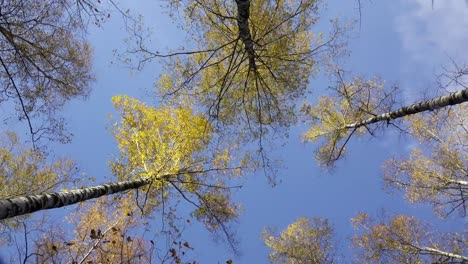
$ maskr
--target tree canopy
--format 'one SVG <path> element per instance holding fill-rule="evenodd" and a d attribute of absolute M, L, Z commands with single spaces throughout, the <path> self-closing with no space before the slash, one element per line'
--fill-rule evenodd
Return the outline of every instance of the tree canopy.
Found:
<path fill-rule="evenodd" d="M 432 113 L 415 116 L 408 118 L 412 124 L 411 133 L 419 140 L 420 146 L 414 148 L 407 159 L 395 158 L 387 161 L 385 165 L 384 179 L 388 187 L 405 191 L 405 196 L 412 202 L 428 202 L 434 205 L 434 208 L 439 215 L 446 216 L 457 210 L 466 218 L 467 212 L 466 204 L 468 184 L 467 180 L 468 170 L 468 155 L 466 145 L 468 134 L 465 127 L 467 120 L 466 113 L 468 109 L 466 104 L 447 109 Z"/>
<path fill-rule="evenodd" d="M 291 224 L 276 237 L 271 231 L 265 229 L 262 235 L 266 244 L 272 251 L 269 256 L 272 263 L 317 263 L 334 263 L 337 259 L 335 252 L 336 248 L 333 239 L 333 228 L 326 219 L 315 218 L 309 219 L 305 218 L 301 218 Z"/>
<path fill-rule="evenodd" d="M 224 125 L 235 126 L 241 124 L 245 131 L 250 131 L 249 136 L 257 138 L 265 135 L 268 130 L 288 126 L 296 122 L 294 107 L 303 96 L 309 83 L 309 77 L 318 70 L 317 63 L 337 53 L 342 44 L 340 39 L 344 30 L 336 24 L 329 37 L 312 30 L 318 19 L 319 4 L 315 0 L 307 1 L 204 1 L 168 1 L 174 13 L 182 9 L 186 21 L 181 23 L 189 29 L 190 37 L 193 42 L 193 51 L 182 50 L 164 54 L 154 51 L 142 44 L 132 50 L 132 54 L 137 53 L 142 56 L 139 66 L 154 58 L 172 57 L 166 67 L 168 72 L 162 76 L 158 86 L 160 95 L 178 102 L 181 98 L 194 101 L 196 105 L 205 111 L 210 120 L 219 121 Z"/>
<path fill-rule="evenodd" d="M 463 263 L 468 262 L 466 231 L 464 227 L 468 181 L 467 128 L 468 74 L 467 67 L 452 60 L 452 70 L 444 68 L 441 76 L 447 83 L 424 83 L 430 96 L 424 95 L 407 83 L 389 85 L 390 76 L 378 77 L 366 71 L 353 76 L 347 74 L 347 41 L 355 42 L 352 23 L 322 21 L 331 14 L 322 1 L 168 0 L 153 14 L 134 16 L 132 8 L 138 9 L 138 4 L 117 3 L 112 0 L 94 0 L 0 1 L 0 108 L 8 110 L 3 123 L 8 129 L 0 134 L 0 245 L 2 249 L 0 261 L 31 263 L 199 263 L 207 258 L 229 264 L 251 260 L 242 257 L 243 244 L 251 245 L 255 242 L 237 239 L 256 236 L 256 242 L 264 245 L 263 254 L 258 245 L 250 250 L 274 263 Z M 109 101 L 90 106 L 93 114 L 74 126 L 77 132 L 91 131 L 93 138 L 68 148 L 50 141 L 69 142 L 71 138 L 65 124 L 74 120 L 65 107 L 68 101 L 89 96 L 94 82 L 93 63 L 103 63 L 102 54 L 122 44 L 101 38 L 101 34 L 117 34 L 116 20 L 124 21 L 123 28 L 131 31 L 124 44 L 125 56 L 115 50 L 116 60 L 137 61 L 136 67 L 155 87 L 143 94 L 132 91 L 121 95 L 120 85 L 134 87 L 135 80 L 106 64 L 113 79 L 112 88 L 102 92 Z M 171 40 L 170 50 L 153 43 L 146 37 L 145 16 L 151 18 L 163 10 L 187 36 L 187 41 L 179 46 Z M 252 175 L 270 168 L 282 173 L 277 189 L 264 189 Z M 107 129 L 114 150 L 91 124 L 104 109 L 109 114 Z M 295 144 L 302 132 L 302 142 L 314 144 L 317 166 L 303 157 L 313 156 L 308 144 L 300 150 Z M 26 130 L 13 131 L 11 115 L 26 122 Z M 228 246 L 228 251 L 217 250 L 205 236 L 210 236 Z M 392 46 L 385 42 L 378 52 L 392 66 L 391 55 L 384 55 Z M 285 161 L 285 167 L 274 167 L 269 157 L 276 154 Z M 97 168 L 105 162 L 96 154 L 102 147 L 108 158 L 106 171 Z M 97 38 L 105 42 L 94 60 L 92 53 Z M 91 24 L 110 30 L 86 35 Z M 158 61 L 156 72 L 147 73 L 142 67 Z M 18 136 L 22 132 L 30 135 L 24 145 Z M 114 21 L 108 7 L 121 15 Z M 351 67 L 359 72 L 359 64 L 354 58 Z M 381 214 L 366 213 L 383 206 Z M 96 67 L 98 81 L 104 67 Z M 64 150 L 72 158 L 58 158 Z M 346 231 L 341 219 L 345 219 L 351 230 Z M 357 1 L 360 20 L 363 6 Z M 85 148 L 88 158 L 78 154 Z M 377 183 L 387 191 L 375 190 Z M 174 36 L 159 34 L 160 39 Z M 62 210 L 45 210 L 66 207 Z"/>
<path fill-rule="evenodd" d="M 428 226 L 411 216 L 397 215 L 393 218 L 383 222 L 378 222 L 365 213 L 359 213 L 352 221 L 355 228 L 359 230 L 359 233 L 353 237 L 353 244 L 357 249 L 357 255 L 359 260 L 368 263 L 463 263 L 468 260 L 466 256 L 460 254 L 466 254 L 467 242 L 463 234 L 451 233 L 443 234 L 438 234 L 431 232 Z"/>
<path fill-rule="evenodd" d="M 81 17 L 77 14 L 73 4 L 69 1 L 1 1 L 0 22 L 0 66 L 2 70 L 0 80 L 2 87 L 0 95 L 0 102 L 13 100 L 19 119 L 27 121 L 33 145 L 42 138 L 64 142 L 70 141 L 69 132 L 65 130 L 64 121 L 58 114 L 66 102 L 73 98 L 86 97 L 90 90 L 90 84 L 94 78 L 91 72 L 91 53 L 92 49 L 84 37 L 85 25 Z"/>

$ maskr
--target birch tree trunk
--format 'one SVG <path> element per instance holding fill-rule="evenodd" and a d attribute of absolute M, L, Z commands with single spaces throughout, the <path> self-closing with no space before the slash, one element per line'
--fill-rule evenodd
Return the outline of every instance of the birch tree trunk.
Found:
<path fill-rule="evenodd" d="M 415 247 L 419 249 L 424 252 L 422 254 L 426 253 L 427 254 L 437 255 L 446 257 L 462 261 L 461 263 L 465 263 L 466 260 L 468 263 L 468 257 L 457 254 L 452 253 L 439 250 L 435 248 L 427 247 Z"/>
<path fill-rule="evenodd" d="M 460 91 L 448 94 L 449 95 L 442 96 L 418 103 L 403 107 L 395 111 L 390 112 L 378 115 L 373 117 L 366 120 L 361 121 L 357 123 L 344 125 L 346 129 L 358 128 L 364 126 L 382 121 L 388 121 L 414 114 L 426 111 L 431 111 L 448 106 L 453 105 L 460 104 L 468 101 L 468 88 Z"/>
<path fill-rule="evenodd" d="M 57 208 L 100 197 L 102 196 L 139 188 L 148 184 L 151 182 L 151 178 L 138 179 L 140 180 L 125 181 L 114 183 L 104 184 L 92 187 L 69 191 L 44 194 L 36 195 L 22 196 L 14 198 L 0 200 L 0 220 L 34 212 L 47 209 Z"/>
<path fill-rule="evenodd" d="M 251 35 L 249 26 L 250 6 L 250 0 L 236 0 L 238 12 L 237 20 L 239 32 L 239 37 L 243 42 L 249 58 L 249 68 L 256 70 L 255 58 L 254 43 Z"/>

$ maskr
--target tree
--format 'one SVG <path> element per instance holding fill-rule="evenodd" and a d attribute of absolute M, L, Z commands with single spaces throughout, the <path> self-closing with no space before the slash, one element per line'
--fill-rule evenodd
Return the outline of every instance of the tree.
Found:
<path fill-rule="evenodd" d="M 64 120 L 57 116 L 57 112 L 70 98 L 85 97 L 89 94 L 89 86 L 93 78 L 91 71 L 91 49 L 83 37 L 85 26 L 79 18 L 74 14 L 73 5 L 68 1 L 55 0 L 43 1 L 36 0 L 30 1 L 18 1 L 1 1 L 0 21 L 0 82 L 2 87 L 0 94 L 0 102 L 13 99 L 19 112 L 19 119 L 27 121 L 33 146 L 42 138 L 64 142 L 69 142 L 69 137 L 64 128 Z"/>
<path fill-rule="evenodd" d="M 66 183 L 71 182 L 76 172 L 76 167 L 73 161 L 63 159 L 50 164 L 46 162 L 46 156 L 31 149 L 24 148 L 19 142 L 17 135 L 12 132 L 5 132 L 0 139 L 0 185 L 10 187 L 0 189 L 0 198 L 5 199 L 11 198 L 17 196 L 48 192 L 55 190 L 58 186 L 62 186 Z"/>
<path fill-rule="evenodd" d="M 49 231 L 44 233 L 34 241 L 36 249 L 33 255 L 37 263 L 52 263 L 56 262 L 67 263 L 113 263 L 150 263 L 150 242 L 146 243 L 141 236 L 137 236 L 132 230 L 143 221 L 139 221 L 140 216 L 132 202 L 133 197 L 130 194 L 125 197 L 118 196 L 113 198 L 105 197 L 103 199 L 95 200 L 90 206 L 82 206 L 70 219 L 71 223 L 76 225 L 74 232 L 71 238 L 67 239 L 65 234 L 58 234 L 58 226 L 52 227 Z"/>
<path fill-rule="evenodd" d="M 294 109 L 296 101 L 304 95 L 311 72 L 316 68 L 317 61 L 336 52 L 341 46 L 338 40 L 344 32 L 342 28 L 336 27 L 328 40 L 324 40 L 321 34 L 315 34 L 310 29 L 317 21 L 318 5 L 315 0 L 303 1 L 219 1 L 215 0 L 185 1 L 174 0 L 169 3 L 176 10 L 182 9 L 187 19 L 187 27 L 191 29 L 191 39 L 195 40 L 196 48 L 192 51 L 179 51 L 168 54 L 153 52 L 145 46 L 141 37 L 137 39 L 138 46 L 129 53 L 142 55 L 138 68 L 153 58 L 177 57 L 167 65 L 168 73 L 161 78 L 158 88 L 163 98 L 175 102 L 190 100 L 203 109 L 211 120 L 217 121 L 229 127 L 236 127 L 236 133 L 250 133 L 248 137 L 258 138 L 265 136 L 268 130 L 288 126 L 296 122 Z"/>
<path fill-rule="evenodd" d="M 346 144 L 354 134 L 363 135 L 367 132 L 372 135 L 385 124 L 392 124 L 393 120 L 428 111 L 434 111 L 441 108 L 464 103 L 468 101 L 468 89 L 462 90 L 400 108 L 396 110 L 391 110 L 395 104 L 395 98 L 398 91 L 397 87 L 386 87 L 380 79 L 376 78 L 367 80 L 357 77 L 349 82 L 344 82 L 341 71 L 337 71 L 338 85 L 335 96 L 327 96 L 319 98 L 316 106 L 305 104 L 302 109 L 306 119 L 312 123 L 308 132 L 304 133 L 304 140 L 314 142 L 322 140 L 317 152 L 316 157 L 320 164 L 330 167 L 345 153 Z"/>
<path fill-rule="evenodd" d="M 359 213 L 352 221 L 355 228 L 359 233 L 353 237 L 353 244 L 356 249 L 358 260 L 367 263 L 464 263 L 468 261 L 468 257 L 463 255 L 467 253 L 467 241 L 464 234 L 436 234 L 430 231 L 430 227 L 409 216 L 397 215 L 394 218 L 380 222 L 370 217 L 365 213 Z"/>
<path fill-rule="evenodd" d="M 408 117 L 409 121 L 412 125 L 409 132 L 418 139 L 420 146 L 414 148 L 407 159 L 399 158 L 393 158 L 386 162 L 384 168 L 384 180 L 387 187 L 405 191 L 406 198 L 411 202 L 428 202 L 432 204 L 440 216 L 446 216 L 458 209 L 461 215 L 465 217 L 467 213 L 468 187 L 468 155 L 466 144 L 468 137 L 468 131 L 466 127 L 468 106 L 464 104 L 441 110 L 436 113 L 431 113 Z"/>
<path fill-rule="evenodd" d="M 115 105 L 122 115 L 121 121 L 114 124 L 114 132 L 121 151 L 121 157 L 115 162 L 111 164 L 113 171 L 119 179 L 132 179 L 124 181 L 69 191 L 11 198 L 0 201 L 0 219 L 12 217 L 41 210 L 60 207 L 115 193 L 141 188 L 145 195 L 136 199 L 144 204 L 137 204 L 143 214 L 145 205 L 151 208 L 169 206 L 168 198 L 180 198 L 185 200 L 195 207 L 193 214 L 195 218 L 203 222 L 210 231 L 223 233 L 230 238 L 226 223 L 238 215 L 237 208 L 230 200 L 230 187 L 225 185 L 221 175 L 226 177 L 238 175 L 240 167 L 230 168 L 226 166 L 230 163 L 229 149 L 224 148 L 214 153 L 206 152 L 211 143 L 210 127 L 204 117 L 192 113 L 191 109 L 183 108 L 162 107 L 158 109 L 149 107 L 135 99 L 124 96 L 118 96 L 113 99 Z M 218 176 L 212 174 L 217 172 Z"/>
<path fill-rule="evenodd" d="M 391 218 L 385 216 L 379 221 L 371 217 L 366 213 L 360 213 L 351 220 L 356 233 L 352 238 L 352 244 L 356 252 L 357 262 L 362 263 L 464 263 L 468 260 L 466 232 L 462 233 L 439 233 L 433 232 L 430 226 L 410 216 L 397 215 Z M 269 256 L 272 263 L 332 263 L 337 260 L 333 229 L 326 219 L 316 218 L 309 219 L 305 218 L 300 218 L 277 236 L 265 228 L 263 235 L 266 244 L 272 251 Z"/>
<path fill-rule="evenodd" d="M 118 96 L 113 98 L 114 103 L 123 117 L 120 123 L 114 124 L 114 132 L 122 155 L 117 161 L 111 164 L 112 170 L 119 179 L 139 178 L 147 178 L 154 179 L 148 189 L 142 189 L 145 193 L 143 207 L 148 200 L 150 207 L 159 206 L 164 206 L 167 198 L 176 195 L 191 203 L 197 209 L 192 213 L 196 218 L 204 223 L 209 230 L 213 231 L 220 230 L 227 235 L 225 223 L 238 215 L 238 207 L 230 203 L 230 191 L 232 187 L 226 186 L 223 178 L 238 177 L 249 161 L 234 159 L 232 146 L 226 146 L 215 140 L 212 127 L 202 115 L 193 113 L 191 108 L 185 107 L 162 106 L 158 109 L 147 107 L 144 103 L 126 96 Z M 240 165 L 231 166 L 236 163 Z"/>
<path fill-rule="evenodd" d="M 78 182 L 75 178 L 76 174 L 76 165 L 70 160 L 62 159 L 52 163 L 47 162 L 44 155 L 32 149 L 24 148 L 19 142 L 17 135 L 12 132 L 3 132 L 0 138 L 0 184 L 3 188 L 0 189 L 0 199 L 8 199 L 16 196 L 27 195 L 44 193 L 53 191 L 60 187 L 64 187 L 68 184 Z M 21 223 L 25 219 L 11 219 L 0 221 L 0 232 L 6 229 L 17 230 L 21 227 Z M 0 244 L 9 239 L 1 235 Z"/>
<path fill-rule="evenodd" d="M 22 196 L 0 200 L 0 220 L 31 213 L 42 210 L 61 207 L 85 201 L 90 199 L 138 188 L 152 183 L 150 179 L 141 179 L 139 180 L 127 181 L 100 185 L 92 187 L 60 192 L 34 195 Z"/>
<path fill-rule="evenodd" d="M 441 216 L 449 214 L 458 208 L 462 215 L 466 215 L 467 172 L 466 167 L 467 154 L 463 144 L 467 137 L 465 115 L 466 107 L 465 103 L 468 99 L 468 89 L 463 90 L 417 103 L 392 111 L 398 91 L 397 87 L 386 87 L 382 81 L 378 79 L 364 80 L 358 77 L 349 82 L 344 82 L 341 71 L 337 71 L 338 86 L 335 90 L 338 100 L 332 97 L 321 97 L 316 105 L 305 104 L 302 110 L 312 121 L 312 127 L 303 135 L 306 141 L 322 140 L 316 156 L 319 162 L 329 167 L 333 165 L 346 152 L 346 145 L 353 135 L 363 136 L 367 133 L 373 135 L 385 125 L 393 125 L 403 131 L 413 135 L 419 142 L 425 145 L 422 149 L 416 147 L 408 160 L 392 159 L 385 164 L 385 174 L 384 178 L 387 187 L 405 190 L 407 198 L 412 202 L 429 202 L 433 204 Z M 466 70 L 460 68 L 455 76 L 450 78 L 456 86 L 467 87 L 456 76 L 466 76 Z M 394 123 L 396 119 L 400 119 L 410 128 L 404 130 Z"/>
<path fill-rule="evenodd" d="M 266 244 L 272 251 L 269 256 L 271 263 L 309 264 L 314 263 L 333 263 L 336 261 L 335 246 L 333 239 L 333 229 L 329 224 L 327 219 L 315 218 L 310 219 L 304 218 L 300 218 L 290 225 L 277 236 L 271 230 L 265 229 L 262 235 Z"/>
<path fill-rule="evenodd" d="M 310 28 L 316 21 L 318 12 L 316 1 L 222 1 L 208 0 L 184 1 L 172 0 L 171 4 L 180 5 L 193 29 L 198 51 L 178 51 L 164 55 L 149 51 L 139 42 L 139 51 L 144 51 L 145 60 L 155 57 L 173 57 L 167 67 L 172 69 L 159 81 L 159 92 L 170 99 L 157 108 L 149 107 L 140 101 L 124 96 L 113 97 L 113 101 L 122 118 L 112 128 L 121 153 L 110 165 L 117 182 L 79 190 L 33 196 L 11 197 L 0 201 L 0 213 L 7 215 L 56 206 L 62 206 L 96 197 L 105 196 L 75 215 L 76 235 L 68 238 L 55 230 L 35 240 L 36 252 L 29 255 L 27 241 L 24 262 L 34 255 L 38 262 L 150 262 L 153 242 L 129 233 L 134 227 L 145 227 L 140 221 L 156 212 L 164 219 L 175 211 L 180 200 L 185 201 L 194 209 L 190 215 L 205 224 L 210 231 L 220 231 L 229 236 L 226 224 L 239 215 L 238 206 L 232 203 L 229 183 L 239 175 L 247 162 L 234 155 L 238 144 L 259 139 L 259 150 L 263 150 L 262 139 L 281 128 L 286 128 L 296 121 L 295 104 L 307 90 L 309 74 L 317 69 L 323 53 L 335 54 L 341 29 L 337 28 L 326 42 L 312 34 Z M 330 97 L 319 101 L 319 107 L 304 107 L 304 112 L 312 113 L 318 127 L 308 134 L 312 138 L 325 137 L 326 145 L 319 153 L 319 158 L 330 165 L 341 156 L 350 137 L 357 134 L 372 134 L 386 124 L 394 124 L 393 120 L 410 114 L 455 104 L 460 96 L 455 94 L 448 101 L 443 99 L 395 111 L 395 90 L 389 92 L 379 79 L 367 80 L 357 78 L 337 90 L 339 97 Z M 396 159 L 387 166 L 387 181 L 411 189 L 414 171 L 430 168 L 423 172 L 429 179 L 422 188 L 430 189 L 431 193 L 415 190 L 410 195 L 445 203 L 447 192 L 452 197 L 465 197 L 465 156 L 463 151 L 465 139 L 450 136 L 449 129 L 464 129 L 463 125 L 433 129 L 434 121 L 421 115 L 411 121 L 413 133 L 429 144 L 407 161 L 400 162 Z M 356 245 L 363 247 L 361 259 L 369 261 L 394 262 L 452 261 L 465 262 L 466 240 L 455 234 L 447 234 L 433 239 L 426 226 L 411 218 L 399 216 L 388 223 L 375 224 L 360 214 L 355 221 L 365 232 L 355 237 Z M 336 261 L 333 231 L 327 220 L 319 218 L 309 220 L 302 218 L 279 234 L 264 230 L 265 243 L 272 249 L 271 262 L 288 263 L 327 263 Z M 182 262 L 176 245 L 167 252 L 176 264 Z M 33 141 L 35 135 L 21 97 L 19 97 L 23 112 L 29 122 Z M 126 195 L 119 205 L 111 193 Z M 239 130 L 248 130 L 231 139 L 222 132 L 234 134 Z M 92 7 L 92 2 L 77 0 L 76 5 Z M 178 249 L 191 249 L 190 245 L 179 242 Z M 10 72 L 6 70 L 7 80 L 15 84 Z M 448 111 L 447 120 L 454 116 Z M 455 202 L 449 205 L 459 207 Z"/>
<path fill-rule="evenodd" d="M 134 204 L 135 195 L 129 194 L 124 196 L 104 197 L 82 206 L 68 218 L 70 223 L 74 227 L 73 232 L 61 232 L 57 225 L 51 226 L 47 229 L 40 232 L 34 241 L 35 249 L 31 255 L 37 263 L 94 263 L 181 263 L 183 258 L 185 264 L 190 257 L 190 253 L 193 249 L 187 241 L 182 239 L 182 231 L 178 230 L 173 219 L 167 219 L 169 228 L 153 234 L 152 227 L 155 219 L 141 214 Z"/>

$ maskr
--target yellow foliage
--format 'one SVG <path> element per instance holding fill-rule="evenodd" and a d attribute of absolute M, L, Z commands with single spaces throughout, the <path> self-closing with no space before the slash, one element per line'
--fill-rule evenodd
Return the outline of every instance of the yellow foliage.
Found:
<path fill-rule="evenodd" d="M 311 32 L 311 28 L 317 19 L 317 4 L 315 0 L 301 1 L 251 1 L 249 23 L 255 57 L 255 68 L 251 64 L 251 60 L 243 42 L 239 37 L 239 27 L 237 21 L 237 3 L 217 0 L 188 1 L 170 0 L 172 7 L 183 8 L 190 28 L 197 32 L 193 35 L 198 49 L 207 51 L 191 54 L 185 59 L 179 57 L 171 62 L 167 68 L 171 70 L 171 82 L 164 76 L 158 87 L 161 94 L 170 95 L 175 99 L 189 97 L 208 112 L 209 116 L 229 125 L 242 126 L 246 131 L 253 130 L 253 137 L 262 136 L 270 126 L 276 127 L 289 125 L 295 121 L 293 110 L 296 100 L 302 96 L 307 86 L 309 77 L 317 56 L 312 49 L 323 44 L 322 37 Z M 170 83 L 175 84 L 171 89 Z M 264 126 L 260 130 L 257 126 Z"/>
<path fill-rule="evenodd" d="M 376 114 L 384 113 L 390 110 L 392 104 L 391 97 L 387 92 L 383 82 L 377 78 L 367 80 L 357 77 L 349 82 L 342 82 L 336 91 L 336 96 L 326 96 L 320 97 L 316 105 L 304 104 L 302 111 L 306 116 L 307 121 L 311 124 L 309 130 L 302 135 L 305 141 L 315 142 L 319 141 L 316 153 L 316 158 L 320 164 L 328 167 L 332 167 L 337 159 L 343 156 L 346 151 L 345 146 L 348 140 L 353 134 L 362 135 L 369 131 L 376 130 L 363 127 L 354 128 L 353 125 L 372 117 Z M 378 127 L 382 124 L 376 124 L 372 126 Z"/>
<path fill-rule="evenodd" d="M 2 71 L 0 78 L 3 87 L 0 93 L 1 101 L 12 100 L 14 106 L 21 103 L 22 107 L 16 108 L 19 120 L 27 120 L 29 124 L 32 141 L 36 143 L 40 139 L 55 140 L 61 142 L 70 142 L 70 135 L 65 129 L 65 121 L 58 116 L 59 111 L 69 99 L 85 97 L 89 95 L 91 83 L 94 79 L 91 69 L 92 49 L 87 41 L 83 37 L 88 20 L 80 16 L 86 12 L 78 10 L 86 7 L 79 5 L 74 6 L 65 1 L 30 1 L 12 0 L 7 2 L 2 2 L 0 17 L 2 21 L 0 28 L 0 35 L 2 36 L 0 54 L 0 67 Z M 36 123 L 41 125 L 36 128 Z"/>
<path fill-rule="evenodd" d="M 219 145 L 212 146 L 213 129 L 206 119 L 201 115 L 195 114 L 189 106 L 182 104 L 178 106 L 161 106 L 157 108 L 147 106 L 142 102 L 127 96 L 116 96 L 111 99 L 121 116 L 121 121 L 114 124 L 113 131 L 120 150 L 120 156 L 118 160 L 110 164 L 113 171 L 120 180 L 131 179 L 149 178 L 153 180 L 150 184 L 141 189 L 144 197 L 140 198 L 148 210 L 160 206 L 168 206 L 171 202 L 168 198 L 175 194 L 196 206 L 194 216 L 205 224 L 210 231 L 214 231 L 233 218 L 238 217 L 238 208 L 230 200 L 230 189 L 225 186 L 222 176 L 234 175 L 239 172 L 230 167 L 232 159 L 230 150 Z"/>
<path fill-rule="evenodd" d="M 432 203 L 437 213 L 443 217 L 460 207 L 461 215 L 466 215 L 465 211 L 466 189 L 468 185 L 468 152 L 466 146 L 468 139 L 468 134 L 465 129 L 468 119 L 464 113 L 468 110 L 466 105 L 458 105 L 449 110 L 439 110 L 437 114 L 418 114 L 405 119 L 411 123 L 410 132 L 421 142 L 421 147 L 415 147 L 407 159 L 395 158 L 387 161 L 384 166 L 384 177 L 386 186 L 397 189 L 404 190 L 406 196 L 410 202 L 427 202 Z"/>
<path fill-rule="evenodd" d="M 58 225 L 53 226 L 51 232 L 43 233 L 43 236 L 35 241 L 36 246 L 37 260 L 38 263 L 145 263 L 151 263 L 151 257 L 149 241 L 145 241 L 142 236 L 137 235 L 136 228 L 142 224 L 142 216 L 135 210 L 133 196 L 128 194 L 127 196 L 105 197 L 94 201 L 88 205 L 82 205 L 69 219 L 70 224 L 75 224 L 72 237 L 68 239 L 58 233 L 59 227 Z"/>
<path fill-rule="evenodd" d="M 122 115 L 122 120 L 114 125 L 114 133 L 122 156 L 120 161 L 125 163 L 125 175 L 119 171 L 120 166 L 113 166 L 115 173 L 122 179 L 131 178 L 153 177 L 157 178 L 178 173 L 182 169 L 196 166 L 204 160 L 198 160 L 196 155 L 203 151 L 208 146 L 211 136 L 212 130 L 209 124 L 202 116 L 194 115 L 190 109 L 165 106 L 158 109 L 152 107 L 148 107 L 142 102 L 127 96 L 116 96 L 111 100 Z"/>
<path fill-rule="evenodd" d="M 46 161 L 46 157 L 41 153 L 31 149 L 24 148 L 19 142 L 17 135 L 13 132 L 5 132 L 0 134 L 0 199 L 6 199 L 19 196 L 38 194 L 55 191 L 66 183 L 70 183 L 75 175 L 76 171 L 75 163 L 73 161 L 64 159 L 50 163 Z M 0 226 L 0 230 L 7 226 L 11 228 L 16 227 L 17 222 L 22 218 L 17 219 L 11 219 L 2 221 L 3 226 Z"/>
<path fill-rule="evenodd" d="M 458 234 L 438 234 L 434 232 L 429 232 L 429 227 L 423 223 L 410 216 L 398 215 L 389 219 L 383 219 L 380 223 L 365 213 L 359 213 L 356 217 L 351 219 L 357 234 L 352 237 L 353 245 L 356 250 L 358 260 L 362 263 L 393 263 L 397 264 L 402 263 L 432 263 L 436 260 L 445 259 L 443 252 L 450 252 L 456 254 L 461 254 L 466 250 L 462 249 L 466 241 L 460 239 Z M 436 250 L 431 252 L 427 248 L 432 248 Z M 438 249 L 439 253 L 435 253 Z"/>
<path fill-rule="evenodd" d="M 333 230 L 326 219 L 315 218 L 309 219 L 300 217 L 297 221 L 291 224 L 277 236 L 268 229 L 264 229 L 262 236 L 266 245 L 272 250 L 269 256 L 272 263 L 296 264 L 331 263 L 335 257 L 334 252 L 334 245 L 332 240 Z"/>

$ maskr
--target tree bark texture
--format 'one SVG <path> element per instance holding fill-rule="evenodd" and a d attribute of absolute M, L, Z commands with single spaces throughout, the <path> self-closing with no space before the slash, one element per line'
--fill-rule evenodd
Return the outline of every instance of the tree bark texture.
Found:
<path fill-rule="evenodd" d="M 468 262 L 468 257 L 452 253 L 439 250 L 434 248 L 428 247 L 421 247 L 420 250 L 428 252 L 430 254 L 434 255 L 438 255 L 448 257 L 452 259 L 455 259 L 463 261 L 462 263 Z"/>
<path fill-rule="evenodd" d="M 57 208 L 96 198 L 107 195 L 139 188 L 148 184 L 152 181 L 148 178 L 143 179 L 105 184 L 92 187 L 69 191 L 43 194 L 38 195 L 22 196 L 8 199 L 0 200 L 0 220 L 34 212 L 47 209 Z"/>
<path fill-rule="evenodd" d="M 236 0 L 237 7 L 238 13 L 237 20 L 239 32 L 239 37 L 244 44 L 246 50 L 249 57 L 249 68 L 256 69 L 255 60 L 254 42 L 253 42 L 249 26 L 250 1 L 251 0 Z"/>
<path fill-rule="evenodd" d="M 460 104 L 468 101 L 468 88 L 460 91 L 448 94 L 449 95 L 442 96 L 418 103 L 403 107 L 395 111 L 390 112 L 378 115 L 368 119 L 353 124 L 349 124 L 345 126 L 346 129 L 357 128 L 364 126 L 382 121 L 388 121 L 414 114 L 426 111 L 431 111 L 448 106 L 453 105 Z"/>

